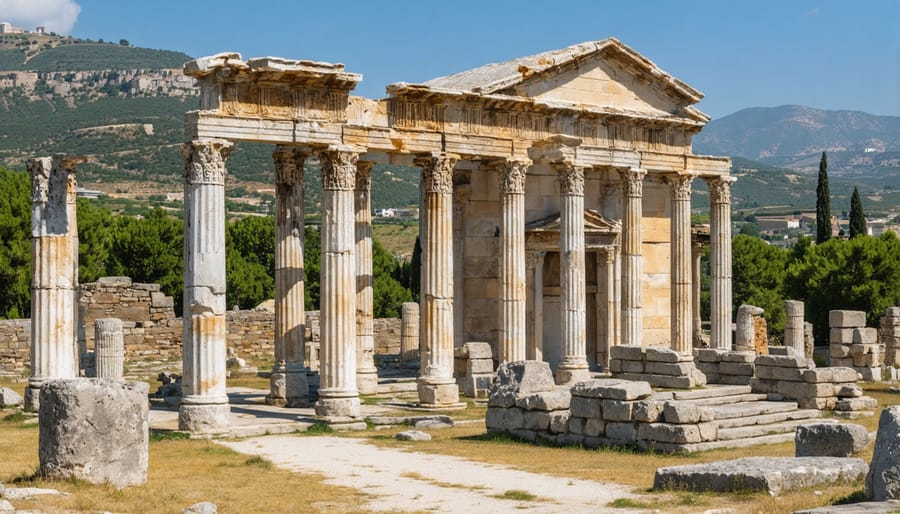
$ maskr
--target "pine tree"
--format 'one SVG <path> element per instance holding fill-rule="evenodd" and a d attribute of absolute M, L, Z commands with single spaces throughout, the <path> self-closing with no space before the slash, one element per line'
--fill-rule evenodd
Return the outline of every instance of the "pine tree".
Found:
<path fill-rule="evenodd" d="M 867 233 L 866 221 L 859 193 L 857 188 L 854 189 L 851 199 L 851 204 L 849 216 L 849 235 L 851 239 L 858 235 L 866 235 Z"/>
<path fill-rule="evenodd" d="M 816 205 L 816 225 L 817 229 L 816 240 L 817 245 L 823 243 L 831 237 L 831 220 L 830 195 L 828 183 L 827 166 L 827 158 L 824 151 L 820 161 L 817 187 L 816 192 L 817 196 Z"/>

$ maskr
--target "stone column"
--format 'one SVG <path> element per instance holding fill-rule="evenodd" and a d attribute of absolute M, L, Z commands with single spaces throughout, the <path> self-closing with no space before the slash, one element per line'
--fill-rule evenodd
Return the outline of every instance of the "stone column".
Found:
<path fill-rule="evenodd" d="M 525 184 L 528 167 L 532 164 L 527 160 L 506 160 L 499 166 L 501 215 L 500 238 L 500 307 L 499 354 L 498 359 L 500 363 L 526 360 L 526 292 L 525 217 Z"/>
<path fill-rule="evenodd" d="M 806 354 L 804 338 L 804 302 L 795 300 L 787 300 L 785 303 L 787 319 L 786 320 L 784 338 L 784 346 L 791 347 L 800 355 L 805 356 Z"/>
<path fill-rule="evenodd" d="M 111 380 L 124 380 L 124 336 L 122 320 L 115 318 L 101 318 L 94 321 L 95 335 L 96 377 Z"/>
<path fill-rule="evenodd" d="M 671 189 L 671 248 L 670 253 L 671 275 L 671 348 L 682 354 L 691 354 L 693 328 L 691 274 L 691 251 L 690 208 L 692 175 L 670 175 L 665 178 Z"/>
<path fill-rule="evenodd" d="M 732 311 L 732 263 L 730 193 L 731 184 L 737 179 L 730 177 L 712 177 L 706 179 L 710 193 L 710 301 L 711 310 L 710 317 L 711 325 L 710 346 L 714 348 L 730 350 L 732 345 L 731 329 Z"/>
<path fill-rule="evenodd" d="M 465 222 L 465 214 L 471 190 L 470 178 L 459 173 L 455 176 L 464 183 L 454 183 L 453 203 L 453 253 L 455 257 L 453 261 L 454 287 L 454 348 L 462 348 L 465 343 L 465 310 L 464 306 L 465 288 L 464 264 L 465 260 L 465 241 L 466 237 Z M 455 177 L 454 182 L 458 182 Z"/>
<path fill-rule="evenodd" d="M 225 190 L 226 159 L 234 146 L 226 140 L 194 140 L 181 146 L 185 160 L 184 187 L 184 258 L 183 351 L 182 401 L 179 411 L 179 429 L 199 433 L 212 433 L 221 432 L 228 428 L 230 411 L 226 391 L 226 309 Z"/>
<path fill-rule="evenodd" d="M 556 380 L 558 384 L 568 384 L 584 380 L 589 378 L 588 365 L 586 358 L 586 304 L 584 232 L 584 169 L 567 162 L 556 164 L 561 198 L 560 233 L 561 328 L 562 356 L 556 372 Z"/>
<path fill-rule="evenodd" d="M 400 353 L 401 362 L 404 366 L 411 364 L 419 359 L 419 333 L 420 329 L 419 304 L 414 302 L 404 302 L 401 307 L 401 320 Z"/>
<path fill-rule="evenodd" d="M 452 173 L 457 159 L 442 153 L 437 153 L 416 159 L 416 164 L 422 168 L 422 180 L 424 195 L 423 231 L 424 237 L 421 294 L 422 338 L 420 342 L 420 375 L 418 381 L 418 392 L 420 405 L 427 407 L 455 406 L 459 401 L 459 391 L 453 376 L 454 343 L 453 324 L 453 278 L 452 229 Z"/>
<path fill-rule="evenodd" d="M 32 183 L 32 274 L 31 291 L 32 297 L 31 320 L 30 376 L 25 394 L 25 411 L 35 412 L 39 411 L 39 394 L 41 385 L 48 380 L 75 378 L 78 372 L 75 318 L 77 278 L 75 274 L 78 251 L 73 235 L 77 229 L 73 205 L 76 187 L 75 165 L 83 159 L 58 155 L 52 158 L 47 157 L 29 160 L 27 164 Z"/>
<path fill-rule="evenodd" d="M 692 244 L 692 283 L 692 341 L 695 348 L 700 347 L 704 345 L 702 326 L 701 303 L 701 261 L 703 244 L 695 240 Z"/>
<path fill-rule="evenodd" d="M 621 304 L 622 310 L 621 340 L 623 345 L 634 346 L 642 346 L 642 237 L 641 229 L 642 219 L 642 186 L 646 171 L 639 169 L 632 169 L 620 172 L 622 180 L 624 196 L 622 250 L 623 257 L 622 266 Z"/>
<path fill-rule="evenodd" d="M 543 269 L 546 252 L 538 250 L 531 253 L 530 260 L 530 265 L 533 271 L 533 295 L 532 299 L 533 305 L 531 322 L 532 326 L 533 339 L 528 352 L 527 359 L 532 360 L 543 361 L 543 329 L 544 307 L 544 284 Z"/>
<path fill-rule="evenodd" d="M 304 248 L 304 164 L 308 154 L 299 148 L 278 145 L 273 153 L 276 179 L 275 230 L 275 316 L 274 326 L 275 362 L 270 378 L 270 392 L 265 403 L 292 407 L 304 407 L 308 405 L 308 381 L 305 366 L 305 324 L 304 295 L 305 291 Z"/>
<path fill-rule="evenodd" d="M 358 154 L 347 147 L 333 147 L 320 154 L 323 188 L 321 236 L 320 307 L 321 338 L 319 399 L 315 407 L 316 415 L 328 418 L 348 417 L 357 418 L 360 414 L 360 406 L 356 381 L 357 348 L 356 331 L 356 285 L 354 193 Z"/>
<path fill-rule="evenodd" d="M 372 216 L 370 192 L 371 188 L 371 169 L 375 163 L 366 161 L 358 161 L 354 193 L 355 199 L 356 298 L 357 302 L 356 313 L 357 335 L 357 360 L 356 381 L 359 394 L 373 395 L 377 392 L 378 379 L 377 370 L 374 364 L 374 312 L 372 246 Z"/>
<path fill-rule="evenodd" d="M 608 363 L 610 356 L 610 349 L 615 345 L 617 340 L 616 333 L 616 322 L 619 312 L 617 308 L 616 293 L 616 263 L 617 259 L 616 248 L 608 248 L 604 251 L 603 260 L 598 262 L 598 271 L 600 270 L 599 264 L 604 264 L 603 268 L 605 276 L 605 303 L 602 307 L 598 308 L 599 312 L 604 314 L 605 332 L 604 330 L 605 340 L 603 343 L 604 351 L 604 357 L 603 361 L 597 360 L 604 370 L 608 370 Z M 598 325 L 601 320 L 598 316 Z"/>

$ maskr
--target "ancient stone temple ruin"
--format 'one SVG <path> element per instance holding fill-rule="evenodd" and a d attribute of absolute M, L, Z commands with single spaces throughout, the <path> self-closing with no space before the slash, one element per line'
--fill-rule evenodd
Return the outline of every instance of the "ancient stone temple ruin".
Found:
<path fill-rule="evenodd" d="M 239 54 L 226 53 L 187 62 L 184 73 L 197 79 L 201 89 L 200 109 L 186 115 L 185 216 L 184 393 L 180 422 L 182 429 L 213 432 L 227 424 L 228 407 L 225 392 L 225 295 L 224 184 L 227 157 L 235 142 L 273 143 L 276 174 L 276 365 L 270 401 L 289 403 L 305 396 L 302 365 L 303 281 L 303 171 L 306 160 L 317 158 L 322 172 L 321 381 L 316 413 L 332 419 L 359 416 L 359 394 L 373 389 L 370 173 L 374 162 L 421 167 L 422 280 L 419 397 L 422 406 L 451 407 L 459 401 L 453 370 L 454 349 L 469 341 L 490 342 L 499 361 L 548 360 L 559 384 L 585 379 L 590 368 L 604 369 L 613 345 L 662 345 L 689 355 L 698 332 L 690 205 L 694 179 L 705 180 L 710 192 L 711 297 L 711 347 L 729 349 L 731 345 L 730 164 L 727 158 L 692 155 L 691 139 L 710 118 L 693 107 L 702 95 L 613 38 L 482 67 L 418 84 L 398 83 L 387 86 L 387 99 L 374 100 L 350 95 L 362 77 L 335 64 L 265 57 L 244 61 Z"/>

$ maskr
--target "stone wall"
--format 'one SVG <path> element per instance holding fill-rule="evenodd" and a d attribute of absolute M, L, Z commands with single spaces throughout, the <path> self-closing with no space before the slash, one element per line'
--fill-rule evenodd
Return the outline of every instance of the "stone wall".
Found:
<path fill-rule="evenodd" d="M 19 319 L 15 320 L 0 320 L 0 374 L 6 373 L 18 373 L 25 369 L 29 362 L 30 326 L 30 320 L 24 319 Z"/>

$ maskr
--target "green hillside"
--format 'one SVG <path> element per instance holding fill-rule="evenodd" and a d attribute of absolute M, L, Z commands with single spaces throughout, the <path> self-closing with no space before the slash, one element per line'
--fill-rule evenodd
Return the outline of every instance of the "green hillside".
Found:
<path fill-rule="evenodd" d="M 0 38 L 0 71 L 36 71 L 40 72 L 71 71 L 178 68 L 192 58 L 182 52 L 141 48 L 111 43 L 103 43 L 58 36 L 35 34 L 2 34 Z"/>

